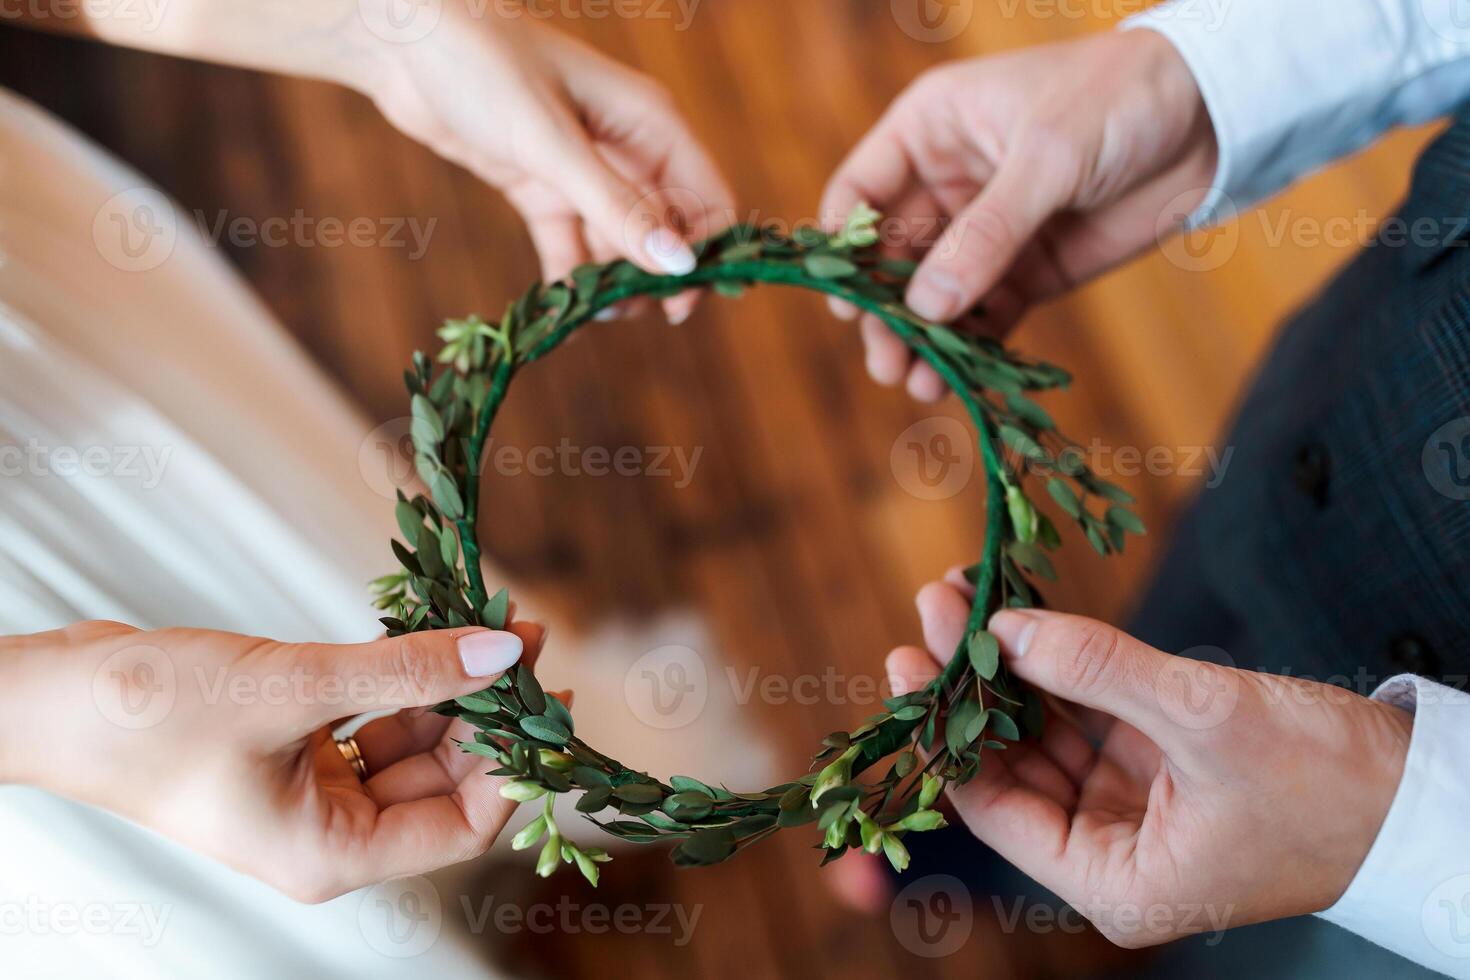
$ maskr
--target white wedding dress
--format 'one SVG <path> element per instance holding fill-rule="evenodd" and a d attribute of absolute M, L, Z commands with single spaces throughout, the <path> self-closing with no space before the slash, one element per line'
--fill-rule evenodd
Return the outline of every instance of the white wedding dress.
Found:
<path fill-rule="evenodd" d="M 146 181 L 31 104 L 0 89 L 0 634 L 32 632 L 99 617 L 147 627 L 185 624 L 295 640 L 357 641 L 380 633 L 363 584 L 393 565 L 386 541 L 395 531 L 370 428 L 220 258 Z M 109 814 L 26 788 L 0 786 L 0 974 L 17 977 L 374 976 L 413 973 L 451 977 L 487 975 L 471 937 L 455 924 L 453 879 L 409 882 L 408 891 L 436 890 L 445 907 L 430 936 L 410 937 L 424 895 L 368 890 L 309 908 Z M 733 705 L 715 700 L 679 738 L 640 737 L 620 697 L 629 654 L 649 649 L 646 635 L 621 631 L 594 657 L 548 656 L 549 683 L 565 685 L 573 673 L 591 698 L 578 697 L 578 721 L 622 737 L 607 740 L 657 771 L 660 764 L 761 785 L 769 774 L 758 737 L 734 731 Z M 742 744 L 741 771 L 720 771 L 717 758 L 729 744 Z M 398 906 L 408 915 L 395 931 L 390 917 Z M 682 759 L 657 757 L 672 744 Z"/>

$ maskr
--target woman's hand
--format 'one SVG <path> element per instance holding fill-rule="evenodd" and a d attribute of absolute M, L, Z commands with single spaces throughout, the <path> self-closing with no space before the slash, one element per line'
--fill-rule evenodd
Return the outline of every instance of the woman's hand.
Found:
<path fill-rule="evenodd" d="M 461 752 L 454 740 L 474 738 L 464 723 L 412 709 L 482 689 L 513 664 L 538 653 L 545 632 L 536 624 L 512 623 L 505 632 L 473 628 L 420 633 L 358 645 L 291 644 L 199 629 L 142 630 L 111 622 L 87 622 L 49 633 L 0 640 L 0 780 L 30 784 L 114 811 L 266 882 L 300 901 L 317 902 L 393 876 L 422 873 L 482 854 L 492 843 L 515 805 L 497 793 L 502 780 L 484 775 L 489 760 Z M 352 716 L 386 708 L 406 709 L 366 724 L 356 735 L 369 775 L 361 781 L 334 742 L 333 728 Z"/>
<path fill-rule="evenodd" d="M 885 213 L 884 238 L 894 255 L 923 259 L 906 297 L 913 310 L 936 322 L 954 321 L 984 300 L 987 316 L 974 326 L 997 335 L 1009 329 L 1032 303 L 1053 297 L 1111 268 L 1156 243 L 1161 219 L 1173 221 L 1202 202 L 1215 172 L 1217 142 L 1198 88 L 1185 63 L 1166 39 L 1149 30 L 1133 30 L 954 63 L 926 72 L 902 94 L 835 173 L 822 199 L 823 222 L 836 226 L 856 202 L 866 200 Z M 928 401 L 944 393 L 941 378 L 925 364 L 912 365 L 907 347 L 874 317 L 863 321 L 869 372 L 882 384 L 896 384 L 907 376 L 909 392 Z M 833 310 L 848 319 L 857 311 L 840 303 Z"/>
<path fill-rule="evenodd" d="M 19 8 L 17 22 L 45 30 L 87 34 L 111 43 L 210 61 L 330 80 L 367 93 L 398 128 L 503 191 L 528 223 L 547 281 L 562 279 L 579 263 L 625 257 L 653 273 L 685 273 L 696 263 L 689 243 L 723 230 L 733 216 L 733 194 L 661 85 L 547 26 L 525 10 L 463 0 L 421 6 L 404 0 L 294 0 L 288 3 L 242 4 L 234 0 L 169 0 L 146 18 L 93 15 L 84 8 L 65 18 Z M 675 323 L 689 316 L 698 297 L 688 293 L 665 301 L 665 311 Z M 406 13 L 412 27 L 422 14 L 426 30 L 405 35 L 401 28 Z"/>
<path fill-rule="evenodd" d="M 1413 721 L 1405 711 L 1332 686 L 1219 666 L 1165 654 L 1098 622 L 1054 613 L 1012 610 L 999 613 L 990 621 L 1013 675 L 1050 696 L 1043 739 L 985 753 L 977 779 L 949 792 L 954 809 L 977 837 L 1085 914 L 1107 938 L 1123 946 L 1146 946 L 1189 934 L 1319 911 L 1333 904 L 1347 888 L 1379 831 L 1402 776 Z M 963 634 L 970 604 L 955 587 L 935 584 L 920 591 L 919 606 L 928 649 L 899 648 L 888 659 L 889 675 L 898 691 L 912 690 L 935 677 Z"/>
<path fill-rule="evenodd" d="M 649 271 L 682 274 L 693 270 L 696 258 L 688 244 L 724 229 L 733 215 L 734 201 L 728 185 L 677 110 L 664 86 L 530 17 L 473 16 L 462 2 L 449 2 L 441 21 L 423 39 L 382 48 L 386 63 L 362 84 L 389 120 L 399 128 L 503 191 L 527 222 L 548 282 L 565 277 L 577 264 L 626 257 Z M 693 310 L 694 294 L 665 301 L 670 320 L 680 322 Z"/>

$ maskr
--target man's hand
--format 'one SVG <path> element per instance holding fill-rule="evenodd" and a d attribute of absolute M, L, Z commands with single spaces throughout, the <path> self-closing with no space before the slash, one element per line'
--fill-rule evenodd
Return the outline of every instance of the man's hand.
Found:
<path fill-rule="evenodd" d="M 976 836 L 1090 918 L 1102 933 L 1121 946 L 1147 946 L 1188 934 L 1320 911 L 1342 896 L 1373 843 L 1399 785 L 1413 720 L 1405 711 L 1331 686 L 1219 666 L 1162 653 L 1099 622 L 1052 612 L 1009 610 L 991 620 L 1012 674 L 1049 696 L 1044 738 L 984 754 L 979 776 L 949 793 L 957 813 Z M 887 667 L 896 691 L 913 690 L 935 677 L 964 632 L 969 603 L 955 586 L 934 584 L 920 591 L 919 607 L 929 652 L 908 646 L 891 653 Z"/>
<path fill-rule="evenodd" d="M 1137 29 L 945 65 L 924 74 L 901 95 L 839 168 L 823 196 L 823 221 L 837 225 L 857 201 L 866 200 L 890 217 L 884 237 L 896 255 L 923 259 L 906 298 L 916 312 L 939 323 L 956 320 L 984 300 L 987 316 L 975 327 L 997 335 L 1012 327 L 1029 305 L 1062 293 L 1154 245 L 1165 207 L 1187 213 L 1202 201 L 1216 171 L 1216 140 L 1199 90 L 1185 63 L 1167 40 L 1151 31 Z M 907 348 L 874 317 L 863 320 L 869 372 L 882 384 L 896 384 L 906 376 L 910 393 L 928 401 L 942 396 L 945 385 L 926 364 L 912 365 Z M 833 310 L 847 318 L 856 312 L 839 304 Z M 949 223 L 941 236 L 934 231 L 939 218 Z"/>

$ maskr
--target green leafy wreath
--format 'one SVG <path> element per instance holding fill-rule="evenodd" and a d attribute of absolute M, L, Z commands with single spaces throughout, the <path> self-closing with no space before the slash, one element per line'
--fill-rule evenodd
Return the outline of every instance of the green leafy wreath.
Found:
<path fill-rule="evenodd" d="M 600 311 L 635 296 L 669 297 L 696 286 L 734 297 L 756 283 L 782 284 L 829 294 L 876 315 L 941 375 L 965 406 L 975 427 L 987 480 L 987 523 L 983 557 L 966 572 L 976 591 L 964 640 L 941 676 L 921 690 L 884 700 L 884 710 L 850 732 L 828 734 L 807 775 L 759 792 L 735 792 L 682 775 L 662 781 L 612 759 L 578 738 L 567 705 L 543 691 L 530 667 L 518 665 L 485 690 L 435 707 L 477 729 L 461 749 L 497 762 L 491 775 L 511 777 L 500 792 L 518 802 L 544 798 L 544 811 L 512 840 L 518 851 L 541 843 L 537 872 L 548 876 L 562 863 L 575 863 L 593 885 L 607 854 L 600 848 L 579 848 L 562 836 L 552 813 L 556 795 L 580 790 L 576 808 L 608 833 L 631 842 L 677 841 L 671 858 L 682 866 L 715 864 L 781 828 L 816 823 L 827 863 L 853 847 L 884 855 L 900 872 L 909 864 L 904 835 L 945 825 L 934 805 L 946 783 L 963 784 L 979 771 L 982 752 L 1042 731 L 1041 701 L 1008 676 L 985 622 L 998 607 L 1038 605 L 1032 578 L 1055 579 L 1046 551 L 1059 545 L 1059 533 L 1023 490 L 1023 479 L 1044 481 L 1047 493 L 1101 555 L 1123 550 L 1125 533 L 1144 533 L 1126 492 L 1089 471 L 1081 447 L 1060 435 L 1050 416 L 1024 393 L 1067 385 L 1071 377 L 1059 367 L 1023 359 L 987 338 L 964 335 L 915 315 L 901 300 L 914 265 L 878 254 L 878 213 L 861 204 L 836 235 L 803 225 L 787 236 L 770 227 L 736 226 L 699 245 L 696 270 L 681 276 L 651 274 L 625 261 L 580 266 L 566 281 L 531 287 L 494 325 L 475 316 L 445 323 L 439 371 L 421 351 L 404 377 L 412 397 L 411 435 L 418 473 L 431 496 L 399 497 L 395 514 L 405 540 L 391 543 L 403 570 L 371 583 L 389 635 L 474 624 L 503 629 L 509 608 L 506 588 L 490 594 L 483 580 L 477 534 L 481 462 L 490 429 L 516 371 L 546 355 Z M 886 761 L 882 777 L 862 783 L 857 776 Z"/>

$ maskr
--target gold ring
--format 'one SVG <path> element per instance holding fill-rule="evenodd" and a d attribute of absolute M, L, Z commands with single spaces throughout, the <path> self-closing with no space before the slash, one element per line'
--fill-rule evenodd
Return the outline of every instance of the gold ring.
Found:
<path fill-rule="evenodd" d="M 359 778 L 365 780 L 367 776 L 367 766 L 359 745 L 355 737 L 350 736 L 336 740 L 337 748 Z"/>

